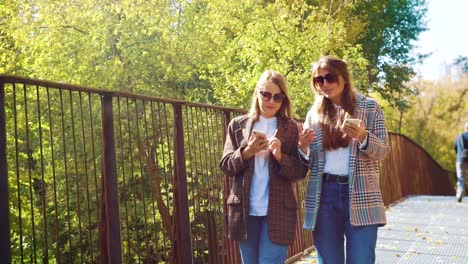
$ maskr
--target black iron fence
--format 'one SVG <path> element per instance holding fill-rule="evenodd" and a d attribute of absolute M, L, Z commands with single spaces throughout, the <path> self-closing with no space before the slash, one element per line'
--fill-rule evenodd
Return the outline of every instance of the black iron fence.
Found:
<path fill-rule="evenodd" d="M 225 217 L 225 194 L 230 186 L 217 166 L 222 153 L 226 127 L 232 117 L 242 114 L 241 110 L 99 89 L 0 75 L 0 254 L 4 260 L 18 263 L 240 263 L 236 244 L 226 238 Z M 413 193 L 449 194 L 453 191 L 446 171 L 441 168 L 420 148 L 403 137 L 392 135 L 392 155 L 382 165 L 383 174 L 381 182 L 387 204 Z M 293 258 L 312 246 L 311 233 L 302 230 L 302 209 L 300 209 L 296 240 L 289 250 L 289 256 Z M 421 160 L 417 168 L 412 170 L 418 176 L 416 181 L 402 176 L 410 165 L 397 157 L 418 153 L 415 157 Z M 298 199 L 303 200 L 306 180 L 297 184 Z M 422 189 L 418 185 L 423 181 L 438 182 Z"/>

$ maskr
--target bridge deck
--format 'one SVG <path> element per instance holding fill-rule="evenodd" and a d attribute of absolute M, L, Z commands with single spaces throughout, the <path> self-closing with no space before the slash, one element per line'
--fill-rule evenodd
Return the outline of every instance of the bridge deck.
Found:
<path fill-rule="evenodd" d="M 458 204 L 453 196 L 412 196 L 399 203 L 395 204 L 387 210 L 387 225 L 379 229 L 376 254 L 376 263 L 381 264 L 432 263 L 455 264 L 468 264 L 468 197 L 465 197 L 464 202 Z M 318 263 L 313 252 L 310 256 L 306 256 L 294 263 Z"/>

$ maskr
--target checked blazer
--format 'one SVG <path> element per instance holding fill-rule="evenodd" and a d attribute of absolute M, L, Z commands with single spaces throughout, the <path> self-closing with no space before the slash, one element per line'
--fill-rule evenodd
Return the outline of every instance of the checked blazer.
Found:
<path fill-rule="evenodd" d="M 367 138 L 367 144 L 361 148 L 357 139 L 351 139 L 350 145 L 349 172 L 350 218 L 352 226 L 378 225 L 382 226 L 386 224 L 385 210 L 380 188 L 379 179 L 379 161 L 383 160 L 389 152 L 389 146 L 388 135 L 383 112 L 375 101 L 358 93 L 355 111 L 352 116 L 361 120 L 368 133 Z M 316 118 L 316 114 L 310 110 L 306 118 L 305 127 L 312 127 L 316 133 L 316 139 L 310 146 L 311 161 L 310 178 L 305 201 L 305 212 L 304 229 L 315 229 L 317 215 L 319 211 L 323 172 L 325 159 L 325 152 L 322 145 L 322 130 Z"/>
<path fill-rule="evenodd" d="M 281 141 L 281 148 L 282 156 L 280 163 L 271 154 L 269 160 L 269 178 L 270 176 L 268 211 L 267 217 L 270 240 L 276 244 L 289 245 L 294 241 L 297 218 L 298 204 L 294 181 L 304 178 L 308 169 L 299 154 L 297 146 L 298 140 L 298 130 L 296 121 L 278 117 L 276 137 Z M 231 189 L 227 198 L 228 216 L 228 238 L 235 240 L 247 240 L 247 230 L 246 219 L 249 214 L 249 206 L 250 192 L 254 169 L 255 159 L 243 160 L 240 152 L 246 147 L 253 128 L 254 120 L 246 115 L 235 118 L 230 122 L 224 148 L 223 156 L 220 162 L 220 168 L 231 179 Z"/>

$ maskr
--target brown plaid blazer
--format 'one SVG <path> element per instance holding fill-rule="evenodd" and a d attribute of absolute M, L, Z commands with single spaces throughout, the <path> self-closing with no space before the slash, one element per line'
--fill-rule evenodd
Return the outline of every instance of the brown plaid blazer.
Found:
<path fill-rule="evenodd" d="M 269 167 L 269 174 L 270 178 L 268 212 L 268 224 L 270 240 L 278 244 L 288 245 L 294 242 L 298 204 L 294 181 L 305 177 L 309 168 L 301 160 L 297 147 L 298 133 L 296 121 L 278 117 L 278 124 L 276 136 L 280 139 L 281 143 L 282 158 L 280 164 L 270 154 Z M 247 239 L 246 219 L 249 214 L 249 206 L 250 190 L 253 176 L 255 157 L 244 161 L 241 156 L 241 151 L 246 147 L 253 128 L 254 120 L 246 115 L 234 118 L 229 124 L 227 137 L 225 143 L 223 156 L 220 165 L 221 170 L 228 176 L 231 181 L 230 193 L 227 199 L 228 215 L 228 238 L 235 240 L 243 240 Z"/>

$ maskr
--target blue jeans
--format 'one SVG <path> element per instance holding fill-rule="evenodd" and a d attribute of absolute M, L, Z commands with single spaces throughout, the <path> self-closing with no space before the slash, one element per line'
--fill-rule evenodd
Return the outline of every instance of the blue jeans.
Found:
<path fill-rule="evenodd" d="M 378 226 L 374 225 L 361 227 L 355 227 L 350 224 L 349 201 L 349 195 L 348 184 L 341 184 L 334 182 L 323 182 L 319 211 L 317 219 L 316 227 L 313 232 L 313 241 L 318 254 L 318 264 L 363 264 L 375 262 L 375 252 Z M 345 250 L 345 243 L 346 245 L 346 253 Z"/>
<path fill-rule="evenodd" d="M 468 163 L 466 163 L 458 162 L 457 160 L 456 164 L 457 184 L 457 190 L 456 194 L 457 198 L 463 198 L 464 194 L 465 186 L 465 180 L 467 177 Z"/>
<path fill-rule="evenodd" d="M 248 216 L 247 221 L 247 240 L 238 240 L 242 262 L 244 264 L 261 264 L 272 263 L 284 264 L 287 254 L 288 246 L 273 243 L 269 238 L 267 216 Z"/>

